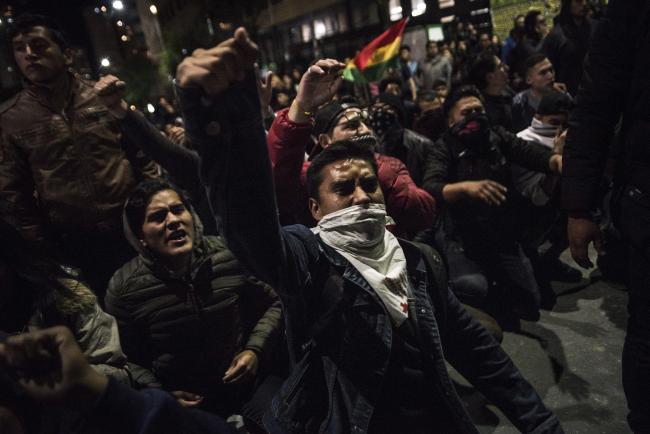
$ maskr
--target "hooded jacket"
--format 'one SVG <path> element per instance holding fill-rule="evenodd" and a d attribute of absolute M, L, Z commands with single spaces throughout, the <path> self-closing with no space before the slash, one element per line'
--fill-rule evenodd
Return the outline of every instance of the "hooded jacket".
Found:
<path fill-rule="evenodd" d="M 151 251 L 143 248 L 124 216 L 125 236 L 139 254 L 115 273 L 110 282 L 105 300 L 107 311 L 116 317 L 125 352 L 133 362 L 151 370 L 165 388 L 203 394 L 223 384 L 222 377 L 235 355 L 244 350 L 253 350 L 263 363 L 281 326 L 281 308 L 276 294 L 271 288 L 248 275 L 220 237 L 204 236 L 202 226 L 195 212 L 191 209 L 195 228 L 195 239 L 190 268 L 184 276 L 175 275 L 155 258 Z"/>

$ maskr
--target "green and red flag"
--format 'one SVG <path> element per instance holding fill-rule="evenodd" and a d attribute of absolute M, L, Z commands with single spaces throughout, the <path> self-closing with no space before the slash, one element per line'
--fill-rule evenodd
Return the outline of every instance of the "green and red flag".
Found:
<path fill-rule="evenodd" d="M 343 78 L 349 81 L 373 82 L 378 81 L 382 78 L 387 68 L 392 67 L 398 67 L 399 61 L 399 53 L 403 34 L 408 18 L 404 18 L 392 26 L 362 49 L 355 58 L 348 62 L 343 73 Z"/>

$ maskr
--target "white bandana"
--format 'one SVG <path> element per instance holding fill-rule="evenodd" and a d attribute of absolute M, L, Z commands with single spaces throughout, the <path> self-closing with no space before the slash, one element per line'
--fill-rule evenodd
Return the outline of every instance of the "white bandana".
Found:
<path fill-rule="evenodd" d="M 326 215 L 312 231 L 320 236 L 324 243 L 333 248 L 351 263 L 359 271 L 383 302 L 394 324 L 398 327 L 408 318 L 408 281 L 405 255 L 395 236 L 386 230 L 387 217 L 384 204 L 369 204 L 352 206 Z"/>

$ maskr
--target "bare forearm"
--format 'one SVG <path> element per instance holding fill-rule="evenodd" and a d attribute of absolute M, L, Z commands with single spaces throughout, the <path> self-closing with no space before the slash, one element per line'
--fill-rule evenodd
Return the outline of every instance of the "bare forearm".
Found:
<path fill-rule="evenodd" d="M 442 193 L 443 199 L 448 203 L 453 203 L 458 201 L 466 197 L 466 182 L 459 182 L 457 183 L 446 184 L 443 188 Z"/>

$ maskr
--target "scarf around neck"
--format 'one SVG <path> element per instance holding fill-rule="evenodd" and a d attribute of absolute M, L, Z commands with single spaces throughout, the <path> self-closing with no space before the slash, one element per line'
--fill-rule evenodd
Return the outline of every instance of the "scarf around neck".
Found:
<path fill-rule="evenodd" d="M 320 236 L 323 242 L 341 254 L 366 280 L 381 300 L 395 325 L 399 327 L 408 317 L 408 278 L 405 255 L 396 237 L 385 229 L 388 218 L 384 204 L 372 204 L 368 205 L 356 205 L 328 214 L 320 220 L 317 227 L 311 230 Z"/>

